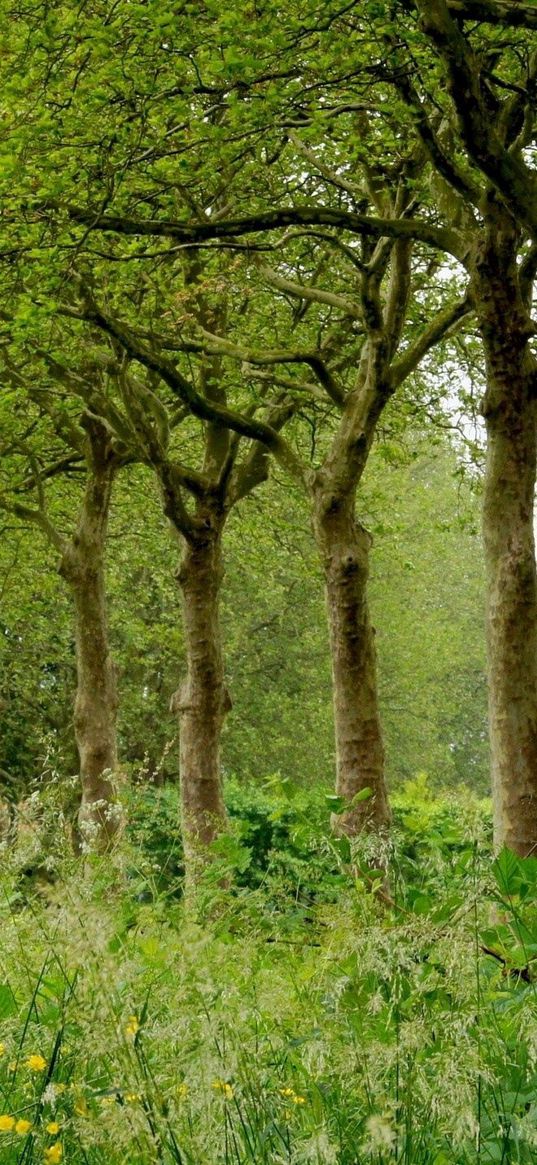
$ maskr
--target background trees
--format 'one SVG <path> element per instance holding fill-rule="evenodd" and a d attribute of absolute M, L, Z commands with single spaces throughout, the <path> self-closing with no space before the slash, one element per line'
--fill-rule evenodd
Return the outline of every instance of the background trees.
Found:
<path fill-rule="evenodd" d="M 369 536 L 355 512 L 355 496 L 380 419 L 391 397 L 428 354 L 474 314 L 487 357 L 488 401 L 502 383 L 501 407 L 485 408 L 492 468 L 487 476 L 485 512 L 489 570 L 489 670 L 498 839 L 510 814 L 522 829 L 515 848 L 530 849 L 534 726 L 533 639 L 533 363 L 529 306 L 533 275 L 531 175 L 524 152 L 532 144 L 532 62 L 524 38 L 501 5 L 451 9 L 441 2 L 431 6 L 337 5 L 290 7 L 282 29 L 270 4 L 244 27 L 236 12 L 217 13 L 208 5 L 178 26 L 173 14 L 149 7 L 86 8 L 75 23 L 68 3 L 46 20 L 23 13 L 5 55 L 16 119 L 6 125 L 5 219 L 4 290 L 21 352 L 33 343 L 42 361 L 59 363 L 67 342 L 90 351 L 104 378 L 104 389 L 91 395 L 91 413 L 105 427 L 119 456 L 140 460 L 157 472 L 167 515 L 187 547 L 181 574 L 190 662 L 187 686 L 175 702 L 181 713 L 183 768 L 196 774 L 192 788 L 211 788 L 207 816 L 223 821 L 218 752 L 226 701 L 223 663 L 216 620 L 222 529 L 230 508 L 268 472 L 268 454 L 308 491 L 329 598 L 336 718 L 338 790 L 348 805 L 339 825 L 350 830 L 387 815 L 372 633 L 367 607 Z M 431 417 L 416 382 L 411 385 L 412 418 L 421 431 Z M 464 370 L 442 404 L 447 424 Z M 503 468 L 498 469 L 496 423 L 501 414 Z M 348 802 L 366 786 L 376 792 L 350 810 Z M 440 60 L 450 83 L 437 99 Z M 523 443 L 506 461 L 504 444 Z M 513 790 L 512 765 L 520 775 L 520 793 Z M 202 643 L 213 645 L 203 664 L 199 662 Z M 200 837 L 215 830 L 197 823 Z"/>
<path fill-rule="evenodd" d="M 371 601 L 377 636 L 381 708 L 385 734 L 387 773 L 392 787 L 425 769 L 434 785 L 453 786 L 462 780 L 485 793 L 487 785 L 485 670 L 482 628 L 482 575 L 476 497 L 458 477 L 456 455 L 446 446 L 404 446 L 387 438 L 374 449 L 369 483 L 363 492 L 363 520 L 377 542 L 372 564 Z M 223 631 L 226 644 L 226 681 L 233 691 L 234 707 L 223 733 L 223 768 L 248 783 L 257 783 L 278 772 L 300 785 L 330 787 L 334 765 L 330 669 L 320 570 L 302 491 L 289 491 L 279 475 L 231 514 L 222 598 Z M 118 674 L 118 749 L 125 771 L 152 781 L 176 781 L 176 724 L 169 706 L 185 658 L 178 590 L 173 576 L 178 554 L 166 527 L 156 486 L 147 470 L 126 468 L 118 478 L 108 534 L 107 577 L 111 647 Z M 2 549 L 2 769 L 10 775 L 16 798 L 24 795 L 45 767 L 69 777 L 77 773 L 72 724 L 75 659 L 68 591 L 57 572 L 57 556 L 18 519 L 6 515 Z M 66 484 L 56 480 L 47 491 L 58 525 L 70 499 L 61 501 Z"/>

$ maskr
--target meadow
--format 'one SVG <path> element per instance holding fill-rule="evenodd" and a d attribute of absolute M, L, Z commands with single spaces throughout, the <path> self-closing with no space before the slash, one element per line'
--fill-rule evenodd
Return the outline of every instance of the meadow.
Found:
<path fill-rule="evenodd" d="M 29 800 L 17 844 L 3 853 L 0 968 L 0 1158 L 3 1163 L 235 1165 L 366 1165 L 473 1165 L 488 1162 L 532 1163 L 537 1148 L 537 1016 L 534 967 L 537 954 L 537 860 L 504 853 L 490 862 L 490 804 L 462 788 L 439 798 L 422 776 L 394 798 L 395 827 L 384 850 L 330 836 L 327 818 L 331 797 L 318 791 L 314 800 L 287 782 L 273 779 L 261 792 L 229 784 L 228 801 L 232 826 L 194 890 L 184 891 L 175 789 L 134 786 L 129 795 L 130 827 L 111 855 L 73 860 L 53 783 Z"/>

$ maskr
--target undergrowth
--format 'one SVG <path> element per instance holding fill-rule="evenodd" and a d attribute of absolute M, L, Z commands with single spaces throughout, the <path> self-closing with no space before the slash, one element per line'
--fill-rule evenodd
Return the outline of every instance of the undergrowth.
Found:
<path fill-rule="evenodd" d="M 329 798 L 310 799 L 275 779 L 259 794 L 230 785 L 232 826 L 196 892 L 184 900 L 175 790 L 140 789 L 129 792 L 130 827 L 112 858 L 71 858 L 53 790 L 29 803 L 18 843 L 3 850 L 0 968 L 0 1159 L 3 1165 L 62 1162 L 68 1165 L 333 1165 L 461 1165 L 534 1161 L 537 1153 L 537 1020 L 534 967 L 537 956 L 537 861 L 504 853 L 491 862 L 489 809 L 464 792 L 441 799 L 431 796 L 423 779 L 395 800 L 396 826 L 381 855 L 355 851 L 327 830 Z M 376 857 L 390 875 L 373 872 Z"/>

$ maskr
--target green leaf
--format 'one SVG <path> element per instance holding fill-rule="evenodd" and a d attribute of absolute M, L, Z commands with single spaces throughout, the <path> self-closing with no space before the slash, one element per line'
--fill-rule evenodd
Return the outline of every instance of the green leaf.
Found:
<path fill-rule="evenodd" d="M 345 799 L 335 794 L 325 794 L 325 800 L 331 812 L 338 814 L 342 813 L 347 807 L 347 803 Z"/>
<path fill-rule="evenodd" d="M 18 1007 L 16 999 L 9 984 L 0 984 L 0 1020 L 4 1020 L 18 1013 Z"/>
<path fill-rule="evenodd" d="M 505 847 L 500 853 L 493 864 L 492 871 L 494 877 L 501 892 L 508 895 L 518 893 L 521 880 L 521 864 L 520 860 L 513 852 Z"/>
<path fill-rule="evenodd" d="M 356 794 L 354 796 L 350 802 L 351 806 L 356 804 L 367 800 L 372 797 L 373 793 L 373 789 L 370 787 L 365 787 Z"/>

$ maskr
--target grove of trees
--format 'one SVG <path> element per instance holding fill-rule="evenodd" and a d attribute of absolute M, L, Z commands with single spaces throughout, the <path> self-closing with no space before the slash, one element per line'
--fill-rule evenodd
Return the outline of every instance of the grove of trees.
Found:
<path fill-rule="evenodd" d="M 533 287 L 537 266 L 534 148 L 537 14 L 533 5 L 491 0 L 251 2 L 241 10 L 216 3 L 7 4 L 2 47 L 1 279 L 3 597 L 2 753 L 6 800 L 21 799 L 50 750 L 61 773 L 79 773 L 79 803 L 74 846 L 107 850 L 121 826 L 120 788 L 133 764 L 145 765 L 148 779 L 171 779 L 178 741 L 184 850 L 191 873 L 226 827 L 223 768 L 251 778 L 289 766 L 302 786 L 334 777 L 333 832 L 353 836 L 390 830 L 389 784 L 433 763 L 437 777 L 483 789 L 487 764 L 483 696 L 486 617 L 489 746 L 495 841 L 525 858 L 537 846 L 537 587 L 533 520 L 536 465 Z M 410 545 L 420 530 L 423 543 L 402 572 L 397 547 Z M 429 626 L 428 598 L 447 603 L 441 625 Z M 482 496 L 483 566 L 475 529 L 477 496 Z M 329 636 L 320 627 L 324 586 Z M 327 691 L 332 686 L 335 761 Z"/>

